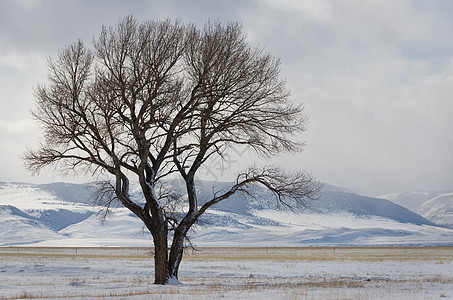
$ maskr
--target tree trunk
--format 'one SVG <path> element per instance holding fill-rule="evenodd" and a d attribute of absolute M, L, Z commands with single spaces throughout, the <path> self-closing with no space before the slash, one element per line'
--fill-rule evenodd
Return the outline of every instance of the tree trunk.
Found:
<path fill-rule="evenodd" d="M 178 273 L 181 260 L 182 260 L 184 247 L 184 241 L 185 233 L 182 233 L 180 230 L 176 229 L 174 235 L 173 242 L 171 247 L 168 266 L 169 266 L 169 271 L 170 277 L 175 278 L 173 279 L 178 279 Z"/>
<path fill-rule="evenodd" d="M 187 232 L 197 219 L 199 217 L 195 214 L 191 214 L 186 216 L 175 230 L 172 245 L 170 251 L 168 267 L 169 266 L 170 277 L 175 278 L 173 279 L 178 279 L 178 273 L 180 264 L 182 260 L 184 248 L 184 243 L 186 236 Z"/>
<path fill-rule="evenodd" d="M 154 251 L 155 273 L 155 284 L 167 284 L 169 276 L 168 263 L 168 246 L 167 242 L 168 236 L 167 237 L 168 231 L 168 227 L 165 221 L 153 234 L 154 244 Z"/>

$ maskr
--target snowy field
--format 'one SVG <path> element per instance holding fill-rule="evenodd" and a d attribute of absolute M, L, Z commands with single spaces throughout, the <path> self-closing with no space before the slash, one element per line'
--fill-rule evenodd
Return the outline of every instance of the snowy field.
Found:
<path fill-rule="evenodd" d="M 268 299 L 276 298 L 281 299 L 426 299 L 453 298 L 453 248 L 442 247 L 424 248 L 233 248 L 200 248 L 196 250 L 188 250 L 181 265 L 180 276 L 181 285 L 163 286 L 153 286 L 153 269 L 152 248 L 61 248 L 1 247 L 0 252 L 0 299 L 7 299 L 85 299 L 89 298 L 116 299 Z"/>

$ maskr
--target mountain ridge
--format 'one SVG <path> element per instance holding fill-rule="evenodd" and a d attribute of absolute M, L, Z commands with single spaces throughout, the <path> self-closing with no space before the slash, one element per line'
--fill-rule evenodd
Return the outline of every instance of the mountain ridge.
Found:
<path fill-rule="evenodd" d="M 388 200 L 362 196 L 343 188 L 326 185 L 320 196 L 320 200 L 310 203 L 309 208 L 299 209 L 298 214 L 284 209 L 265 189 L 254 187 L 253 192 L 255 197 L 249 198 L 242 194 L 236 194 L 230 199 L 219 203 L 203 215 L 189 235 L 195 245 L 215 246 L 240 244 L 254 246 L 286 246 L 290 244 L 297 246 L 336 246 L 347 245 L 352 246 L 391 245 L 453 245 L 453 230 L 435 226 L 432 222 Z M 150 234 L 144 228 L 142 223 L 125 208 L 113 207 L 103 224 L 98 213 L 101 207 L 92 205 L 88 197 L 92 192 L 93 184 L 79 184 L 57 183 L 42 185 L 1 182 L 0 188 L 0 246 L 12 245 L 53 246 L 75 245 L 80 246 L 117 246 L 152 245 Z M 202 182 L 199 193 L 201 199 L 209 199 L 214 191 L 227 187 L 229 183 L 209 182 Z M 135 196 L 140 197 L 138 191 Z"/>
<path fill-rule="evenodd" d="M 437 225 L 446 227 L 453 228 L 453 192 L 441 191 L 436 192 L 418 192 L 393 194 L 381 196 L 417 213 Z"/>

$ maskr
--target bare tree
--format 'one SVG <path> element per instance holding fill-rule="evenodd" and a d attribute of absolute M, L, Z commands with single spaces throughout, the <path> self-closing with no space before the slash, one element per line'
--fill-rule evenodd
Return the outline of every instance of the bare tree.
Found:
<path fill-rule="evenodd" d="M 52 165 L 64 173 L 81 171 L 108 178 L 100 190 L 99 196 L 108 207 L 112 201 L 118 201 L 141 219 L 152 235 L 155 249 L 155 284 L 166 284 L 170 278 L 177 278 L 187 232 L 201 215 L 213 205 L 228 198 L 235 193 L 248 191 L 253 184 L 260 184 L 272 191 L 278 201 L 292 207 L 296 203 L 304 205 L 306 201 L 314 198 L 321 185 L 305 172 L 290 175 L 275 166 L 250 167 L 238 175 L 235 183 L 228 189 L 214 192 L 211 199 L 198 199 L 195 178 L 202 165 L 212 158 L 223 159 L 231 146 L 250 148 L 263 157 L 272 157 L 281 153 L 301 151 L 303 144 L 296 140 L 297 134 L 305 130 L 305 119 L 302 106 L 292 103 L 279 73 L 280 62 L 262 49 L 248 45 L 240 23 L 231 22 L 224 25 L 218 22 L 208 22 L 201 31 L 193 25 L 171 20 L 138 23 L 132 16 L 123 19 L 113 27 L 103 27 L 99 35 L 93 39 L 93 50 L 89 50 L 80 40 L 68 46 L 55 58 L 48 61 L 49 70 L 48 83 L 36 88 L 37 109 L 32 114 L 44 128 L 44 139 L 39 148 L 27 151 L 24 157 L 28 169 L 37 174 L 44 166 Z M 186 199 L 171 193 L 160 193 L 158 184 L 170 176 L 179 176 L 185 183 Z M 129 189 L 132 180 L 138 182 L 144 197 L 143 203 L 132 198 Z M 172 206 L 166 204 L 185 200 L 189 207 L 181 214 L 175 215 Z M 169 253 L 169 233 L 172 239 Z"/>

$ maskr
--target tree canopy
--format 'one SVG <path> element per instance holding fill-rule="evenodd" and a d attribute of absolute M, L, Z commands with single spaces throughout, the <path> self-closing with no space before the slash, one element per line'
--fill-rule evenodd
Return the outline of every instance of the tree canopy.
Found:
<path fill-rule="evenodd" d="M 222 159 L 232 147 L 246 147 L 266 158 L 287 153 L 296 153 L 302 151 L 303 142 L 298 141 L 298 134 L 305 130 L 306 120 L 302 107 L 291 100 L 289 92 L 280 76 L 280 61 L 261 48 L 250 46 L 239 22 L 208 22 L 201 30 L 192 24 L 169 20 L 140 22 L 131 16 L 120 20 L 115 26 L 102 28 L 100 34 L 93 39 L 92 47 L 88 47 L 80 40 L 64 48 L 57 57 L 48 59 L 48 82 L 37 86 L 35 93 L 37 106 L 32 115 L 43 126 L 44 138 L 38 149 L 28 150 L 24 157 L 27 168 L 36 173 L 46 166 L 54 166 L 63 173 L 86 172 L 97 178 L 106 178 L 100 189 L 99 198 L 107 206 L 117 200 L 140 218 L 152 234 L 155 247 L 156 283 L 166 283 L 170 277 L 177 277 L 187 231 L 207 209 L 237 192 L 246 192 L 252 184 L 260 184 L 270 190 L 281 203 L 292 207 L 315 198 L 320 185 L 308 172 L 290 173 L 274 166 L 250 166 L 240 173 L 230 189 L 213 192 L 211 199 L 198 199 L 195 179 L 202 166 L 210 159 Z M 187 195 L 182 198 L 159 192 L 158 184 L 173 176 L 183 178 Z M 175 201 L 185 201 L 187 208 L 179 218 L 174 218 L 170 203 Z M 140 185 L 144 201 L 137 201 L 130 196 L 131 180 Z M 171 252 L 167 254 L 168 233 L 172 232 Z"/>

